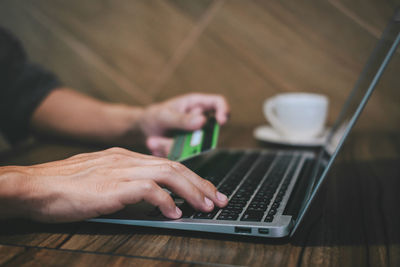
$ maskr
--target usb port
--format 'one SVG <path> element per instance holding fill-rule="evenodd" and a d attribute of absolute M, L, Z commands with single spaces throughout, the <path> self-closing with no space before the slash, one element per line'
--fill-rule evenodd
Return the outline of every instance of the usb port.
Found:
<path fill-rule="evenodd" d="M 269 229 L 261 228 L 258 229 L 259 234 L 263 234 L 268 235 L 269 233 Z"/>
<path fill-rule="evenodd" d="M 251 234 L 251 228 L 245 227 L 235 227 L 235 233 L 247 234 Z"/>

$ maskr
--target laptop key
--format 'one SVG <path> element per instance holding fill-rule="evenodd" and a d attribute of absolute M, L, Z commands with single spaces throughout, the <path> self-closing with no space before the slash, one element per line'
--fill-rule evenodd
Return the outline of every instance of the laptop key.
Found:
<path fill-rule="evenodd" d="M 274 218 L 274 216 L 272 215 L 267 215 L 265 219 L 265 222 L 272 222 Z"/>
<path fill-rule="evenodd" d="M 239 215 L 237 214 L 220 214 L 217 219 L 218 220 L 237 220 L 237 219 Z"/>
<path fill-rule="evenodd" d="M 244 207 L 247 203 L 247 201 L 243 200 L 239 200 L 233 199 L 229 201 L 230 204 L 243 206 Z"/>
<path fill-rule="evenodd" d="M 239 211 L 243 210 L 243 207 L 245 206 L 241 205 L 237 205 L 227 204 L 229 205 L 225 207 L 224 210 L 239 210 Z"/>
<path fill-rule="evenodd" d="M 221 214 L 240 214 L 242 212 L 243 208 L 230 209 L 224 208 L 221 212 Z"/>
<path fill-rule="evenodd" d="M 241 199 L 247 201 L 248 201 L 257 187 L 259 182 L 261 181 L 265 174 L 268 170 L 274 158 L 274 155 L 268 155 L 261 155 L 262 159 L 256 163 L 258 164 L 253 168 L 249 174 L 246 179 L 240 187 L 235 194 L 233 198 Z"/>
<path fill-rule="evenodd" d="M 232 166 L 239 160 L 243 153 L 238 152 L 232 153 L 224 152 L 220 152 L 212 157 L 207 161 L 197 170 L 194 171 L 203 178 L 208 180 L 214 184 L 214 185 L 218 185 L 220 182 L 226 175 L 230 170 Z M 216 161 L 219 164 L 215 164 Z"/>
<path fill-rule="evenodd" d="M 246 211 L 244 215 L 242 216 L 241 221 L 261 221 L 264 215 L 264 212 L 262 211 Z"/>
<path fill-rule="evenodd" d="M 188 218 L 192 216 L 195 211 L 187 202 L 184 203 L 179 206 L 180 210 L 181 208 L 182 214 L 182 218 Z"/>
<path fill-rule="evenodd" d="M 279 207 L 280 203 L 281 202 L 276 202 L 276 201 L 272 204 L 271 208 L 273 209 L 277 209 Z"/>
<path fill-rule="evenodd" d="M 258 211 L 265 212 L 266 208 L 252 207 L 250 207 L 246 210 L 249 211 Z"/>
<path fill-rule="evenodd" d="M 257 204 L 255 205 L 249 205 L 249 208 L 253 208 L 258 209 L 265 211 L 267 209 L 267 205 L 263 204 Z"/>
<path fill-rule="evenodd" d="M 198 219 L 211 219 L 216 215 L 219 210 L 219 208 L 215 208 L 214 210 L 208 213 L 200 212 L 196 213 L 193 218 Z"/>
<path fill-rule="evenodd" d="M 276 209 L 272 208 L 269 212 L 268 215 L 275 215 L 276 213 Z"/>
<path fill-rule="evenodd" d="M 242 211 L 244 207 L 245 206 L 231 206 L 230 205 L 226 206 L 223 210 L 222 208 L 222 212 L 232 212 L 240 214 Z"/>
<path fill-rule="evenodd" d="M 238 163 L 223 184 L 218 187 L 218 190 L 223 193 L 229 197 L 241 181 L 247 172 L 251 167 L 258 156 L 258 153 L 252 153 L 247 155 L 246 154 L 245 158 Z"/>

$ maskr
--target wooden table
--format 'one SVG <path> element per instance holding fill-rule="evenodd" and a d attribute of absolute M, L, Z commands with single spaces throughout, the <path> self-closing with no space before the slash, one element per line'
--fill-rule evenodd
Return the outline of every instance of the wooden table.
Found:
<path fill-rule="evenodd" d="M 21 220 L 8 220 L 0 223 L 0 264 L 6 266 L 102 266 L 106 265 L 127 266 L 191 266 L 195 265 L 228 266 L 394 266 L 400 266 L 400 212 L 398 206 L 400 202 L 400 134 L 375 132 L 364 133 L 355 131 L 351 136 L 330 174 L 328 179 L 302 225 L 294 238 L 277 240 L 239 237 L 224 235 L 117 225 L 82 222 L 66 224 L 44 224 Z M 42 142 L 0 156 L 1 164 L 29 164 L 58 159 L 81 152 L 100 149 L 96 147 L 60 142 Z M 230 126 L 222 130 L 221 147 L 268 146 L 255 141 L 251 136 L 252 127 L 238 127 Z"/>

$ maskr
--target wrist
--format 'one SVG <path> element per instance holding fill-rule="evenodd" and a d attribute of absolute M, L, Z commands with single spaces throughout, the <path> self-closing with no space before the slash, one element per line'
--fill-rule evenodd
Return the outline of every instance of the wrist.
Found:
<path fill-rule="evenodd" d="M 29 191 L 29 187 L 26 182 L 29 180 L 29 175 L 26 167 L 20 166 L 7 166 L 5 167 L 0 167 L 0 218 L 10 218 L 25 217 L 29 217 L 28 210 L 25 210 L 26 206 L 24 199 L 29 195 L 26 191 Z"/>
<path fill-rule="evenodd" d="M 132 138 L 136 139 L 142 134 L 142 130 L 140 124 L 140 119 L 143 115 L 144 109 L 140 107 L 134 107 L 121 104 L 109 104 L 104 107 L 103 112 L 104 123 L 107 127 L 106 133 L 103 133 L 107 140 L 105 141 L 117 142 L 122 141 L 124 144 L 127 140 L 132 144 Z"/>
<path fill-rule="evenodd" d="M 138 125 L 142 134 L 145 136 L 149 136 L 151 132 L 152 126 L 152 114 L 154 109 L 154 105 L 149 105 L 144 108 L 143 109 L 142 113 L 138 121 Z"/>

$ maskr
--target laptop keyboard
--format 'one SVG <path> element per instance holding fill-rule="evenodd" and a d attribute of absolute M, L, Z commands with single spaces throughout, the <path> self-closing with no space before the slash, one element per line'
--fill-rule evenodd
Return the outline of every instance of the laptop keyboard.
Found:
<path fill-rule="evenodd" d="M 300 157 L 293 154 L 286 154 L 282 155 L 272 154 L 266 154 L 259 152 L 231 152 L 221 151 L 204 162 L 188 161 L 185 165 L 196 172 L 200 176 L 208 180 L 217 186 L 218 190 L 228 196 L 229 202 L 227 206 L 221 209 L 217 207 L 211 212 L 207 213 L 196 211 L 186 202 L 178 205 L 183 213 L 182 218 L 225 220 L 234 221 L 238 220 L 258 222 L 263 221 L 268 222 L 272 222 L 290 183 L 296 168 L 288 168 L 298 164 Z M 161 213 L 154 211 L 150 215 L 155 216 Z M 293 158 L 296 162 L 291 165 Z M 175 199 L 179 197 L 172 195 Z M 290 172 L 285 176 L 287 171 Z"/>
<path fill-rule="evenodd" d="M 222 220 L 236 220 L 241 213 L 257 187 L 260 184 L 261 180 L 270 167 L 274 157 L 273 155 L 263 155 L 257 162 L 253 167 L 246 179 L 245 179 L 232 197 L 229 203 L 226 207 L 222 209 L 221 213 L 217 219 Z M 247 209 L 259 209 L 266 208 L 266 203 L 257 202 L 253 202 L 254 200 L 249 204 L 254 205 Z M 257 210 L 252 210 L 242 216 L 242 220 L 247 220 L 247 217 Z M 239 179 L 243 179 L 242 175 Z M 236 172 L 233 173 L 236 174 Z"/>

